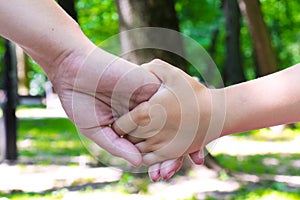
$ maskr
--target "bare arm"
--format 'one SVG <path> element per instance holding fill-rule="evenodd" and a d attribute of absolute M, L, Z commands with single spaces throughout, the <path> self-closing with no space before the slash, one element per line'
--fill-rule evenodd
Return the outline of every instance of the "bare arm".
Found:
<path fill-rule="evenodd" d="M 84 35 L 76 22 L 66 14 L 64 10 L 57 5 L 54 0 L 12 0 L 8 1 L 4 0 L 0 0 L 0 35 L 17 43 L 37 62 L 43 67 L 50 79 L 55 75 L 56 69 L 65 58 L 76 51 L 80 51 L 83 53 L 87 53 L 94 49 L 95 47 Z"/>
<path fill-rule="evenodd" d="M 54 0 L 0 0 L 0 35 L 19 44 L 25 51 L 30 56 L 42 67 L 51 81 L 57 92 L 64 108 L 68 116 L 76 125 L 81 132 L 102 147 L 114 155 L 122 157 L 126 159 L 135 165 L 141 165 L 141 156 L 136 148 L 126 140 L 118 137 L 108 125 L 112 123 L 121 114 L 127 111 L 132 107 L 150 98 L 157 89 L 160 83 L 155 76 L 133 64 L 108 53 L 98 48 L 93 44 L 89 40 L 83 33 L 77 23 L 60 8 Z M 114 86 L 118 86 L 116 91 Z M 115 98 L 112 99 L 113 94 Z"/>
<path fill-rule="evenodd" d="M 225 124 L 222 135 L 226 135 L 271 126 L 290 123 L 300 121 L 300 65 L 298 64 L 287 69 L 267 76 L 250 81 L 225 88 L 227 106 L 226 111 L 227 111 Z"/>
<path fill-rule="evenodd" d="M 255 129 L 300 121 L 300 65 L 296 65 L 280 72 L 251 81 L 220 89 L 209 89 L 194 80 L 183 72 L 161 61 L 155 61 L 147 65 L 149 70 L 162 80 L 166 87 L 159 91 L 146 103 L 140 105 L 133 110 L 128 114 L 123 116 L 116 121 L 114 127 L 119 134 L 128 134 L 127 138 L 136 144 L 140 151 L 144 153 L 143 160 L 146 164 L 150 165 L 171 159 L 177 158 L 185 154 L 197 151 L 210 142 L 215 139 L 222 136 Z M 193 98 L 197 103 L 192 103 Z M 194 92 L 187 92 L 192 89 Z M 215 127 L 220 127 L 220 129 L 215 129 Z"/>

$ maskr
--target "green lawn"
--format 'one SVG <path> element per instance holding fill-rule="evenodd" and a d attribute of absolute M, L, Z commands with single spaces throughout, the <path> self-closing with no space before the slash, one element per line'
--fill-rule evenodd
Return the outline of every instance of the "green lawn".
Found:
<path fill-rule="evenodd" d="M 51 118 L 47 119 L 18 119 L 18 139 L 19 153 L 20 157 L 34 158 L 44 158 L 45 160 L 50 159 L 57 157 L 64 157 L 86 155 L 90 155 L 86 149 L 83 145 L 81 141 L 77 131 L 73 124 L 67 119 L 63 118 Z"/>
<path fill-rule="evenodd" d="M 48 165 L 58 158 L 65 158 L 83 155 L 93 158 L 83 144 L 74 125 L 67 119 L 62 118 L 36 119 L 24 119 L 18 120 L 18 145 L 20 158 L 32 160 L 36 163 Z M 219 163 L 225 168 L 231 172 L 238 172 L 260 176 L 262 174 L 276 175 L 277 174 L 295 176 L 299 176 L 299 172 L 300 154 L 271 154 L 247 156 L 233 156 L 221 154 L 216 156 Z M 300 189 L 291 187 L 287 184 L 274 181 L 264 181 L 257 183 L 244 183 L 242 188 L 235 192 L 226 196 L 226 199 L 248 200 L 257 199 L 288 199 L 292 200 L 296 199 L 300 199 Z M 105 190 L 120 191 L 126 193 L 133 193 L 138 191 L 147 194 L 147 189 L 150 182 L 147 176 L 137 176 L 126 172 L 120 181 L 100 188 L 83 188 L 81 192 L 86 193 L 94 192 L 98 190 Z M 276 142 L 292 140 L 298 135 L 300 135 L 300 127 L 297 123 L 295 127 L 286 129 L 283 134 L 276 136 L 269 136 L 268 130 L 264 129 L 236 135 L 240 140 L 270 140 Z M 9 194 L 0 194 L 0 197 L 5 196 L 11 199 L 62 199 L 64 194 L 62 189 L 41 194 L 35 193 L 24 193 L 19 191 Z M 212 195 L 206 199 L 220 199 Z M 220 174 L 220 179 L 231 175 L 225 175 Z M 186 174 L 176 175 L 178 176 L 189 176 Z M 197 199 L 195 196 L 189 199 Z"/>

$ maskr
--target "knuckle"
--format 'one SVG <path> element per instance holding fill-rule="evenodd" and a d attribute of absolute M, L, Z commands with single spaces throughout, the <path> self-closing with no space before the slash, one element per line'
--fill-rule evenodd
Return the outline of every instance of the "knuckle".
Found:
<path fill-rule="evenodd" d="M 162 60 L 161 60 L 157 58 L 156 58 L 152 60 L 151 63 L 160 64 L 162 63 Z"/>
<path fill-rule="evenodd" d="M 150 117 L 149 113 L 150 109 L 150 105 L 151 106 L 149 102 L 145 102 L 141 104 L 140 104 L 136 110 L 137 115 L 136 115 L 137 117 L 135 118 L 139 121 L 140 120 L 144 120 L 149 118 Z"/>

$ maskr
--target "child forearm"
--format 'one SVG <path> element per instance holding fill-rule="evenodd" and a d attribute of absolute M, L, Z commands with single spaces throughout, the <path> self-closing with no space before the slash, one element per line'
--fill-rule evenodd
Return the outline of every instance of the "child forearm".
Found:
<path fill-rule="evenodd" d="M 281 124 L 285 124 L 300 121 L 300 65 L 296 65 L 285 70 L 251 81 L 235 85 L 225 88 L 226 98 L 226 117 L 224 129 L 222 134 L 224 135 L 246 131 L 261 128 L 268 127 Z"/>

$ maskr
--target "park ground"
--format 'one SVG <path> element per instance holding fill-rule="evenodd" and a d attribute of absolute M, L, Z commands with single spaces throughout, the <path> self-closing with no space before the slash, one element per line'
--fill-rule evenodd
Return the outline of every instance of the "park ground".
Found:
<path fill-rule="evenodd" d="M 221 139 L 210 147 L 210 151 L 216 158 L 222 169 L 217 171 L 203 166 L 192 166 L 189 170 L 181 171 L 170 180 L 154 183 L 150 181 L 146 173 L 133 173 L 123 169 L 130 169 L 124 163 L 120 163 L 104 152 L 99 153 L 96 157 L 92 156 L 91 149 L 83 138 L 78 133 L 75 128 L 60 110 L 51 110 L 41 107 L 20 107 L 17 112 L 19 122 L 18 129 L 18 137 L 19 159 L 16 163 L 0 163 L 0 200 L 15 199 L 110 199 L 172 199 L 184 199 L 188 200 L 203 199 L 300 199 L 300 175 L 299 171 L 300 163 L 300 123 L 292 126 L 278 127 L 244 133 L 234 136 L 228 136 Z"/>

